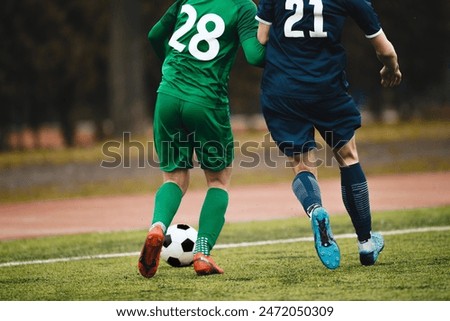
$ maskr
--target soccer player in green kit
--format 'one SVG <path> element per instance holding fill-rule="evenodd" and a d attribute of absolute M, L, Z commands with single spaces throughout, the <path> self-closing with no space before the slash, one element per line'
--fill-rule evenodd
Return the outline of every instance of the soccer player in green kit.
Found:
<path fill-rule="evenodd" d="M 194 152 L 206 177 L 208 189 L 199 217 L 198 238 L 196 244 L 194 259 L 194 269 L 198 275 L 222 274 L 223 270 L 211 259 L 210 252 L 214 246 L 224 224 L 228 200 L 228 191 L 231 175 L 231 166 L 234 156 L 233 150 L 234 146 L 230 120 L 228 93 L 229 74 L 239 46 L 242 46 L 247 62 L 252 65 L 261 66 L 264 62 L 265 48 L 257 41 L 256 5 L 250 0 L 177 0 L 149 32 L 148 37 L 157 55 L 163 60 L 162 73 L 162 80 L 159 86 L 154 118 L 154 134 L 155 146 L 163 173 L 163 182 L 155 196 L 155 205 L 152 222 L 139 258 L 138 267 L 141 275 L 148 278 L 153 277 L 157 270 L 166 229 L 170 226 L 189 184 L 189 169 L 193 168 Z"/>

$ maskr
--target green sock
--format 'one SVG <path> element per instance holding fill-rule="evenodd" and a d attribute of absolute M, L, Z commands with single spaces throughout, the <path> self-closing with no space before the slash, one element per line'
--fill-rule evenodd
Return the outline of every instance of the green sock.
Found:
<path fill-rule="evenodd" d="M 201 252 L 206 255 L 209 255 L 211 250 L 215 244 L 225 222 L 225 214 L 228 204 L 229 197 L 228 196 L 228 192 L 219 188 L 210 188 L 207 192 L 200 214 L 198 236 L 194 253 Z"/>
<path fill-rule="evenodd" d="M 157 223 L 162 223 L 164 232 L 165 232 L 165 229 L 169 227 L 178 209 L 181 202 L 182 196 L 182 191 L 178 185 L 172 182 L 166 182 L 159 188 L 155 196 L 155 203 L 152 224 Z"/>

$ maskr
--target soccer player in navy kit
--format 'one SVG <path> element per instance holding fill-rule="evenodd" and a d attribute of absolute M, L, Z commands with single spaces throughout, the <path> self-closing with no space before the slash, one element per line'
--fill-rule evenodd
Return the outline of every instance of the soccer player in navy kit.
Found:
<path fill-rule="evenodd" d="M 331 148 L 340 167 L 343 202 L 350 216 L 357 235 L 360 260 L 362 265 L 374 265 L 385 244 L 382 235 L 371 230 L 371 217 L 367 182 L 359 161 L 354 133 L 361 125 L 361 114 L 349 93 L 345 73 L 346 55 L 340 39 L 346 17 L 350 16 L 362 30 L 373 46 L 377 56 L 383 65 L 380 73 L 382 86 L 391 87 L 400 84 L 402 76 L 399 67 L 395 50 L 384 34 L 370 0 L 260 0 L 256 18 L 259 22 L 258 39 L 262 44 L 266 44 L 266 62 L 261 85 L 261 106 L 269 131 L 280 149 L 289 159 L 296 175 L 292 184 L 293 191 L 311 220 L 317 254 L 324 265 L 330 269 L 336 269 L 340 263 L 340 250 L 333 237 L 328 213 L 322 206 L 314 150 L 316 146 L 314 135 L 315 128 Z"/>

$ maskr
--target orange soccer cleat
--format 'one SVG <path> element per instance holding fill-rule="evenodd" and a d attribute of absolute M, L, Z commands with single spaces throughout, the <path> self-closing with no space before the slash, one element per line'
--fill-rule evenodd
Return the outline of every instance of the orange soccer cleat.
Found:
<path fill-rule="evenodd" d="M 214 261 L 211 256 L 208 256 L 200 252 L 194 255 L 193 263 L 194 265 L 194 270 L 196 271 L 197 275 L 204 276 L 202 275 L 222 274 L 224 273 L 223 269 L 220 268 Z"/>
<path fill-rule="evenodd" d="M 153 277 L 157 271 L 159 263 L 161 250 L 164 242 L 164 234 L 162 229 L 158 224 L 149 230 L 148 234 L 141 252 L 138 264 L 138 268 L 141 275 L 147 278 Z"/>

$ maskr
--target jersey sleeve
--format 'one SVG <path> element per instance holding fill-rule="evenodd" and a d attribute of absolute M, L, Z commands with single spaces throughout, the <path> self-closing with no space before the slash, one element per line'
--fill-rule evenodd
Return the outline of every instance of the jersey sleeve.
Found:
<path fill-rule="evenodd" d="M 181 5 L 181 4 L 186 1 L 180 0 L 176 0 L 169 8 L 160 20 L 161 22 L 165 27 L 173 29 L 174 28 Z"/>
<path fill-rule="evenodd" d="M 163 16 L 151 29 L 148 34 L 148 39 L 152 45 L 153 49 L 161 60 L 164 60 L 166 53 L 168 49 L 168 42 L 170 37 L 173 32 L 177 17 L 180 7 L 181 0 L 176 0 L 174 4 L 169 8 Z"/>
<path fill-rule="evenodd" d="M 259 43 L 257 39 L 257 32 L 258 24 L 255 19 L 256 11 L 257 11 L 256 6 L 252 0 L 246 1 L 239 12 L 238 29 L 239 36 L 239 40 L 242 46 L 247 62 L 252 65 L 261 67 L 264 65 L 265 57 L 265 46 Z"/>
<path fill-rule="evenodd" d="M 262 23 L 267 25 L 271 25 L 273 21 L 274 17 L 274 1 L 272 0 L 260 0 L 259 2 L 257 11 L 256 20 Z"/>
<path fill-rule="evenodd" d="M 349 13 L 352 18 L 363 31 L 365 34 L 366 38 L 373 38 L 380 34 L 382 31 L 381 25 L 378 17 L 372 5 L 371 0 L 346 0 Z"/>
<path fill-rule="evenodd" d="M 249 38 L 242 43 L 242 47 L 247 61 L 250 65 L 252 65 L 260 67 L 264 67 L 265 61 L 265 46 L 261 45 L 255 36 L 254 38 Z"/>
<path fill-rule="evenodd" d="M 257 29 L 257 23 L 254 18 L 256 13 L 256 5 L 251 1 L 247 1 L 240 9 L 238 15 L 238 30 L 239 40 L 241 44 L 246 40 L 252 37 L 256 37 Z"/>

